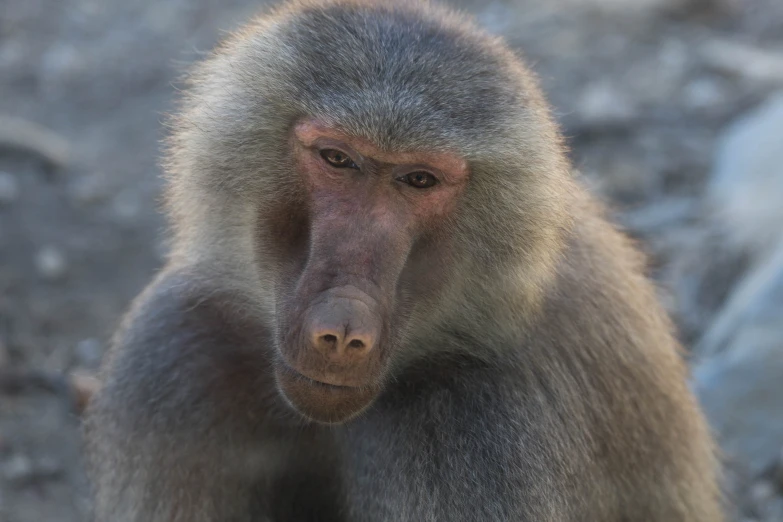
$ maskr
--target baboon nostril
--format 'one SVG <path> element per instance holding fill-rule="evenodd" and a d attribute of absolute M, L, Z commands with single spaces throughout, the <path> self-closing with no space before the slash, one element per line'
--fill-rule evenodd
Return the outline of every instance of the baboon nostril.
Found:
<path fill-rule="evenodd" d="M 372 353 L 378 342 L 380 320 L 374 302 L 368 297 L 364 300 L 338 296 L 329 299 L 325 299 L 312 306 L 303 319 L 302 332 L 306 350 L 312 350 L 336 365 L 346 365 L 355 364 Z"/>
<path fill-rule="evenodd" d="M 365 346 L 364 342 L 358 339 L 355 339 L 351 341 L 350 340 L 349 347 L 359 349 L 364 348 Z"/>

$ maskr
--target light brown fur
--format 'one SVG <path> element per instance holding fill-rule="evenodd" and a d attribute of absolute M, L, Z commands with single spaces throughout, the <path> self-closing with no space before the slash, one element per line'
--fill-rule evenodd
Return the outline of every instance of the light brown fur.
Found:
<path fill-rule="evenodd" d="M 167 164 L 167 207 L 173 230 L 173 252 L 165 270 L 136 301 L 118 334 L 87 423 L 88 453 L 97 492 L 97 522 L 246 522 L 262 520 L 391 521 L 497 521 L 720 522 L 717 463 L 708 429 L 686 384 L 687 373 L 669 322 L 658 302 L 638 251 L 604 219 L 603 212 L 571 174 L 561 138 L 532 75 L 501 41 L 487 35 L 463 18 L 434 6 L 334 0 L 290 3 L 262 17 L 224 42 L 193 74 L 179 116 L 173 120 Z M 389 158 L 460 156 L 468 164 L 469 179 L 446 215 L 413 235 L 409 249 L 389 247 L 388 257 L 401 256 L 383 325 L 392 330 L 377 375 L 365 376 L 374 398 L 328 428 L 296 414 L 274 374 L 285 352 L 292 296 L 304 295 L 301 282 L 336 248 L 313 241 L 315 212 L 292 149 L 293 129 L 303 118 L 316 120 Z M 358 212 L 354 219 L 341 217 L 336 237 L 358 252 L 373 250 L 378 223 Z M 337 278 L 348 266 L 319 267 Z M 314 409 L 329 409 L 326 397 Z"/>

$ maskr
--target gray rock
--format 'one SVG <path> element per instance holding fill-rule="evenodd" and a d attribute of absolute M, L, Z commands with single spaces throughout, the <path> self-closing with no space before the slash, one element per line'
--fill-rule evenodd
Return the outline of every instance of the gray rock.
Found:
<path fill-rule="evenodd" d="M 733 358 L 744 356 L 756 350 L 757 341 L 762 339 L 761 334 L 766 332 L 773 341 L 777 338 L 783 354 L 783 242 L 773 255 L 746 275 L 732 291 L 726 303 L 717 315 L 695 348 L 695 352 L 701 357 L 724 353 Z M 750 327 L 754 333 L 752 344 L 738 342 L 738 337 L 746 336 Z"/>
<path fill-rule="evenodd" d="M 73 181 L 69 188 L 69 195 L 76 204 L 80 206 L 86 206 L 105 201 L 109 196 L 109 188 L 105 176 L 94 174 L 96 175 L 83 176 Z"/>
<path fill-rule="evenodd" d="M 718 106 L 724 103 L 727 95 L 726 90 L 720 83 L 718 79 L 713 77 L 705 76 L 693 80 L 684 87 L 683 95 L 686 105 L 693 109 L 703 109 Z"/>
<path fill-rule="evenodd" d="M 75 80 L 86 68 L 84 57 L 84 53 L 72 45 L 55 44 L 44 54 L 40 62 L 41 67 L 40 71 L 42 87 L 44 91 L 54 92 L 62 90 L 64 85 Z"/>
<path fill-rule="evenodd" d="M 634 102 L 628 97 L 627 93 L 610 81 L 599 81 L 588 85 L 582 93 L 577 106 L 578 113 L 585 124 L 595 125 L 627 120 L 633 117 L 637 112 Z"/>
<path fill-rule="evenodd" d="M 67 260 L 61 250 L 53 246 L 45 246 L 38 251 L 35 257 L 35 266 L 40 276 L 48 280 L 58 280 L 65 276 L 68 270 Z"/>
<path fill-rule="evenodd" d="M 138 194 L 129 190 L 125 190 L 116 195 L 113 200 L 112 209 L 117 224 L 125 226 L 133 226 L 137 223 L 142 210 L 142 206 Z"/>
<path fill-rule="evenodd" d="M 0 46 L 0 68 L 9 69 L 19 66 L 25 58 L 26 50 L 20 41 L 10 39 L 4 39 L 4 40 Z"/>
<path fill-rule="evenodd" d="M 546 5 L 564 11 L 576 8 L 580 9 L 595 10 L 609 14 L 616 13 L 620 14 L 624 13 L 633 14 L 646 15 L 651 11 L 667 11 L 682 9 L 698 0 L 639 0 L 632 2 L 624 0 L 557 0 L 552 2 L 541 2 L 542 5 Z"/>
<path fill-rule="evenodd" d="M 41 456 L 35 463 L 35 474 L 37 478 L 55 478 L 61 476 L 64 471 L 62 463 L 58 460 L 49 456 Z"/>
<path fill-rule="evenodd" d="M 14 203 L 18 198 L 20 193 L 18 181 L 14 175 L 6 172 L 0 171 L 0 205 L 8 205 Z"/>
<path fill-rule="evenodd" d="M 6 343 L 2 337 L 0 337 L 0 369 L 8 365 L 10 361 L 10 353 L 8 347 Z M 0 451 L 2 448 L 2 442 L 0 442 Z"/>
<path fill-rule="evenodd" d="M 726 233 L 700 223 L 677 225 L 668 230 L 651 234 L 648 241 L 654 248 L 657 258 L 663 260 L 660 276 L 662 286 L 670 290 L 674 297 L 674 306 L 671 310 L 676 318 L 681 336 L 690 346 L 700 338 L 723 308 L 736 283 L 743 278 L 748 268 L 748 258 L 734 249 L 726 248 Z M 696 347 L 695 355 L 701 355 Z"/>
<path fill-rule="evenodd" d="M 770 249 L 783 239 L 783 91 L 729 126 L 720 140 L 713 171 L 707 190 L 707 201 L 714 215 L 726 230 L 733 245 L 761 257 L 770 253 Z"/>
<path fill-rule="evenodd" d="M 694 367 L 694 386 L 723 450 L 730 459 L 747 467 L 751 474 L 761 474 L 779 459 L 783 437 L 783 244 L 777 252 L 766 262 L 745 277 L 734 291 L 711 327 L 697 345 L 697 353 L 706 357 Z"/>
<path fill-rule="evenodd" d="M 24 485 L 35 481 L 56 478 L 62 475 L 63 471 L 62 464 L 57 460 L 47 457 L 40 457 L 36 462 L 24 454 L 17 454 L 12 456 L 3 464 L 1 469 L 3 478 L 10 483 L 17 485 Z"/>
<path fill-rule="evenodd" d="M 780 493 L 783 493 L 783 441 L 781 444 L 781 452 L 780 450 L 778 461 L 775 466 L 771 473 L 771 479 L 774 485 Z"/>
<path fill-rule="evenodd" d="M 783 498 L 776 496 L 771 499 L 767 502 L 757 507 L 759 513 L 763 522 L 780 522 L 783 518 Z"/>
<path fill-rule="evenodd" d="M 693 217 L 697 211 L 697 206 L 692 198 L 682 197 L 672 197 L 626 212 L 620 219 L 625 226 L 636 233 L 643 234 L 649 234 L 666 229 L 678 228 L 685 221 Z"/>
<path fill-rule="evenodd" d="M 778 86 L 783 85 L 783 54 L 772 50 L 764 49 L 724 39 L 708 39 L 702 45 L 700 51 L 701 56 L 708 65 L 720 71 L 737 76 L 746 80 L 764 85 L 773 85 Z"/>
<path fill-rule="evenodd" d="M 733 361 L 722 357 L 702 365 L 693 372 L 697 382 L 696 389 L 708 418 L 723 451 L 734 464 L 746 467 L 753 473 L 759 473 L 769 466 L 783 437 L 783 415 L 781 411 L 781 399 L 783 390 L 783 346 L 777 346 L 775 350 L 765 353 L 755 353 L 745 358 Z"/>
<path fill-rule="evenodd" d="M 74 354 L 78 365 L 88 368 L 96 368 L 99 366 L 103 352 L 102 344 L 96 339 L 88 338 L 78 342 L 74 350 Z"/>
<path fill-rule="evenodd" d="M 32 462 L 29 458 L 21 454 L 17 454 L 10 457 L 2 466 L 2 475 L 4 479 L 11 483 L 18 483 L 26 481 L 34 474 L 34 468 Z"/>

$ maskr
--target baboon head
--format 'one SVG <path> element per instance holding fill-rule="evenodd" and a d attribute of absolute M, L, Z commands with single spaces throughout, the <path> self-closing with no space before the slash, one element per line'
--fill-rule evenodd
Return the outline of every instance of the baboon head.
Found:
<path fill-rule="evenodd" d="M 449 349 L 449 331 L 465 331 L 505 313 L 505 303 L 523 294 L 532 300 L 558 252 L 567 220 L 558 191 L 568 170 L 558 146 L 559 139 L 532 80 L 512 53 L 494 38 L 476 31 L 468 22 L 429 6 L 327 2 L 295 11 L 284 7 L 229 40 L 196 71 L 181 117 L 176 121 L 170 156 L 171 202 L 182 250 L 232 275 L 257 298 L 275 333 L 275 370 L 280 392 L 303 415 L 322 422 L 341 422 L 364 410 L 381 391 L 396 363 L 429 351 Z M 208 244 L 208 260 L 187 245 Z M 490 345 L 497 340 L 491 334 L 477 341 Z"/>

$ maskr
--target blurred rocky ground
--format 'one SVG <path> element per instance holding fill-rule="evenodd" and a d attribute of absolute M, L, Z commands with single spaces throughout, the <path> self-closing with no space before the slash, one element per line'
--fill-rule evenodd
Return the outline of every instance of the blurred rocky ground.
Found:
<path fill-rule="evenodd" d="M 576 170 L 613 209 L 616 219 L 646 250 L 663 299 L 676 321 L 693 366 L 693 383 L 724 449 L 733 521 L 783 522 L 783 3 L 778 0 L 487 0 L 454 0 L 522 52 L 538 74 L 568 137 Z M 162 262 L 161 219 L 157 212 L 160 121 L 171 105 L 179 72 L 261 5 L 248 0 L 0 0 L 0 522 L 84 522 L 87 508 L 78 429 L 79 391 L 91 384 L 78 374 L 95 370 L 120 314 Z"/>

